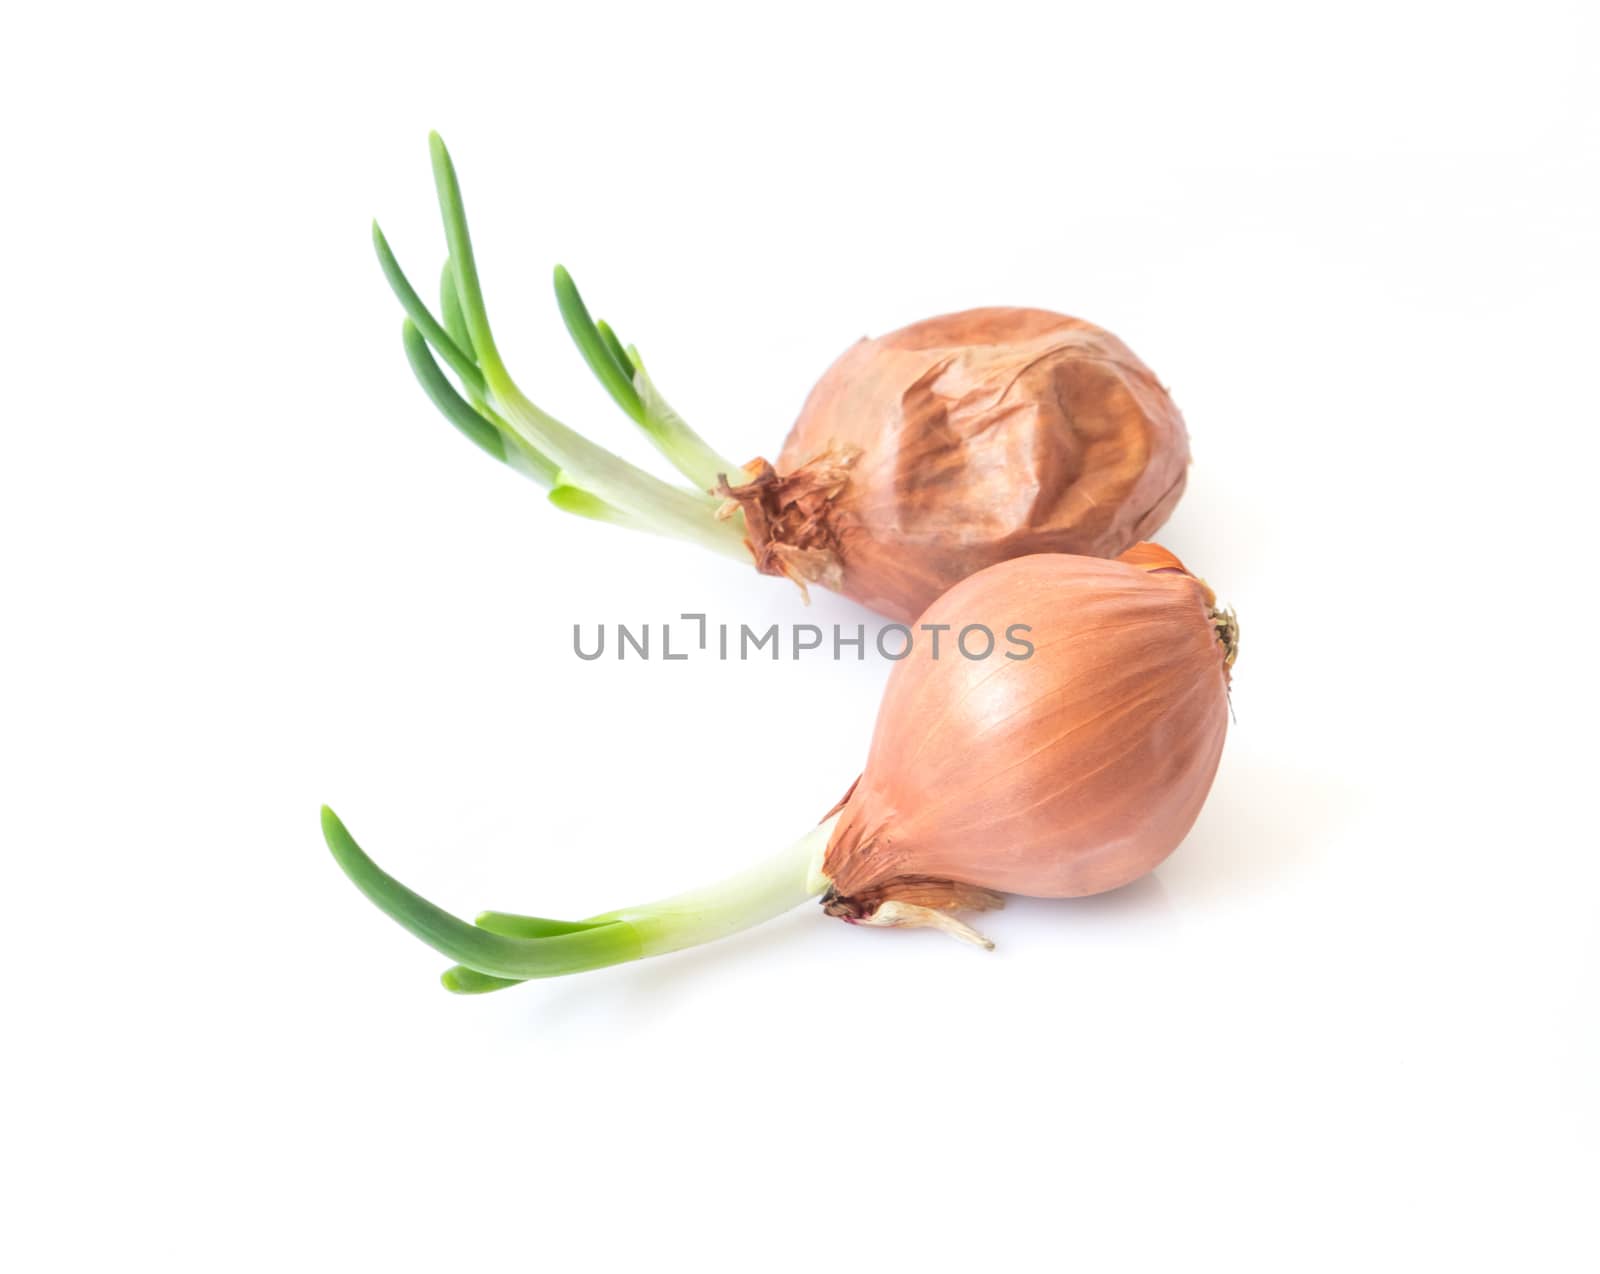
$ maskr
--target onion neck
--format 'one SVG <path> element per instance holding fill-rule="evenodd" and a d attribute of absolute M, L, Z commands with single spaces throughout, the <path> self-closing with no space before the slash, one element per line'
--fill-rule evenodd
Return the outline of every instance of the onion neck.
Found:
<path fill-rule="evenodd" d="M 1237 617 L 1232 607 L 1222 607 L 1213 605 L 1209 612 L 1209 618 L 1224 656 L 1224 667 L 1231 675 L 1231 670 L 1237 658 L 1240 632 Z"/>
<path fill-rule="evenodd" d="M 807 586 L 814 583 L 838 592 L 844 584 L 844 569 L 839 540 L 829 510 L 849 485 L 851 468 L 859 457 L 858 449 L 829 450 L 780 475 L 768 461 L 758 457 L 735 485 L 722 478 L 713 490 L 725 499 L 717 517 L 740 517 L 743 524 L 742 543 L 747 543 L 760 573 L 790 578 L 808 598 Z"/>

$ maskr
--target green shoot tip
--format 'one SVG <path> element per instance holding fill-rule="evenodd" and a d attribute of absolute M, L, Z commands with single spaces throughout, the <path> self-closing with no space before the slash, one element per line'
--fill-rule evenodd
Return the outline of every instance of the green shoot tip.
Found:
<path fill-rule="evenodd" d="M 487 978 L 473 979 L 471 971 L 454 974 L 463 989 L 493 990 L 503 983 L 573 973 L 638 959 L 644 954 L 638 933 L 627 923 L 612 922 L 593 927 L 580 923 L 577 927 L 527 918 L 530 928 L 562 930 L 544 937 L 526 938 L 509 937 L 465 924 L 386 874 L 358 845 L 329 806 L 322 809 L 323 834 L 336 862 L 353 884 L 385 914 L 434 949 Z"/>

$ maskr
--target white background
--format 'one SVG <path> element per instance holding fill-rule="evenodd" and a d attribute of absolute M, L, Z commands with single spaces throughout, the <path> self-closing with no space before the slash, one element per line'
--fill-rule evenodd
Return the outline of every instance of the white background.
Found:
<path fill-rule="evenodd" d="M 611 4 L 577 7 L 33 7 L 8 19 L 4 59 L 3 778 L 8 1026 L 4 1130 L 9 1268 L 780 1268 L 1589 1270 L 1600 1257 L 1592 1219 L 1600 1146 L 1593 526 L 1600 250 L 1593 6 L 1551 4 L 749 6 Z M 971 304 L 1036 304 L 1090 317 L 1122 335 L 1169 383 L 1193 430 L 1190 492 L 1163 536 L 1240 611 L 1235 726 L 1211 800 L 1189 841 L 1152 879 L 1093 901 L 1016 904 L 987 920 L 992 956 L 927 933 L 857 931 L 806 909 L 715 948 L 472 1000 L 440 990 L 440 960 L 359 898 L 322 849 L 316 807 L 329 800 L 385 866 L 447 906 L 579 915 L 704 882 L 796 837 L 842 793 L 862 761 L 886 664 L 580 664 L 569 651 L 574 621 L 858 622 L 868 616 L 686 548 L 564 518 L 444 425 L 411 382 L 367 232 L 376 213 L 413 274 L 430 285 L 442 256 L 424 138 L 438 127 L 464 180 L 490 306 L 515 375 L 540 403 L 646 464 L 652 457 L 567 345 L 547 284 L 556 259 L 645 354 L 674 404 L 735 455 L 774 454 L 810 381 L 854 337 Z"/>

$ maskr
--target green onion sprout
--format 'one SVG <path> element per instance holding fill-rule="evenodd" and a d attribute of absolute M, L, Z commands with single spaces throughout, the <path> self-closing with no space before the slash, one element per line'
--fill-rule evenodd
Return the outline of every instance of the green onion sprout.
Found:
<path fill-rule="evenodd" d="M 382 870 L 360 847 L 335 813 L 324 805 L 321 815 L 323 836 L 339 867 L 369 900 L 408 931 L 457 964 L 442 975 L 442 985 L 456 993 L 477 994 L 498 990 L 529 980 L 571 974 L 668 953 L 712 942 L 770 919 L 822 893 L 828 885 L 820 864 L 837 815 L 828 818 L 776 857 L 712 886 L 642 906 L 626 908 L 571 922 L 494 911 L 482 912 L 471 925 L 429 902 Z"/>
<path fill-rule="evenodd" d="M 520 390 L 502 360 L 488 319 L 456 171 L 441 137 L 429 135 L 434 178 L 448 251 L 439 287 L 439 317 L 434 314 L 411 283 L 378 224 L 372 225 L 373 241 L 381 269 L 405 315 L 401 342 L 415 377 L 441 414 L 481 449 L 540 484 L 556 507 L 589 518 L 687 540 L 748 563 L 742 515 L 717 516 L 723 501 L 712 493 L 721 481 L 744 482 L 752 475 L 711 448 L 669 405 L 649 377 L 635 350 L 625 346 L 607 323 L 593 319 L 568 271 L 557 265 L 554 277 L 558 308 L 575 346 L 610 397 L 691 485 L 682 486 L 659 479 L 596 444 L 541 409 Z"/>

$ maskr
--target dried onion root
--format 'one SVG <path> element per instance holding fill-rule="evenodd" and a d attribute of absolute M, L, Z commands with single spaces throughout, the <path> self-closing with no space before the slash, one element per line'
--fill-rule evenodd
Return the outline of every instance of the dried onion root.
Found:
<path fill-rule="evenodd" d="M 635 349 L 590 314 L 566 270 L 555 268 L 556 299 L 568 331 L 602 386 L 689 484 L 663 482 L 591 442 L 535 405 L 510 378 L 489 326 L 454 167 L 437 133 L 431 138 L 434 176 L 449 252 L 441 281 L 438 319 L 410 284 L 377 224 L 372 233 L 382 269 L 406 314 L 401 337 L 414 373 L 440 411 L 479 447 L 542 485 L 555 506 L 590 518 L 690 541 L 806 587 L 818 583 L 901 621 L 915 617 L 953 584 L 996 562 L 1042 552 L 1112 557 L 1159 529 L 1182 494 L 1190 454 L 1184 420 L 1155 375 L 1115 336 L 1085 321 L 1037 309 L 987 308 L 934 318 L 853 346 L 816 383 L 774 465 L 761 458 L 739 466 L 708 445 L 664 400 Z"/>
<path fill-rule="evenodd" d="M 331 809 L 323 810 L 323 835 L 341 868 L 380 909 L 458 965 L 443 976 L 450 991 L 473 993 L 658 955 L 716 940 L 820 896 L 826 913 L 859 925 L 933 927 L 988 946 L 957 914 L 999 906 L 1005 893 L 1068 898 L 1112 890 L 1149 872 L 1177 847 L 1197 818 L 1217 769 L 1228 723 L 1228 687 L 1238 641 L 1237 623 L 1205 584 L 1160 546 L 1139 544 L 1116 560 L 1043 554 L 997 564 L 960 583 L 923 614 L 923 625 L 947 625 L 953 640 L 971 625 L 997 632 L 1028 624 L 1033 651 L 1027 658 L 974 658 L 921 646 L 890 673 L 864 772 L 837 807 L 787 851 L 738 877 L 704 890 L 571 923 L 489 911 L 467 925 L 389 877 L 363 852 Z"/>

